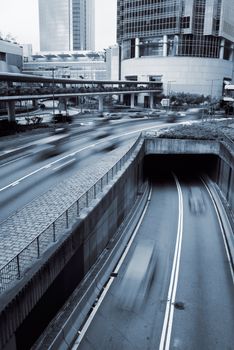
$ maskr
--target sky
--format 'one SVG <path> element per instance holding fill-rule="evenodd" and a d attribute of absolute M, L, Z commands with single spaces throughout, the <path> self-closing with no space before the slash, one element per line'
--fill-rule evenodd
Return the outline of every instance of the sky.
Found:
<path fill-rule="evenodd" d="M 4 38 L 8 34 L 15 38 L 18 43 L 23 44 L 31 43 L 33 46 L 33 51 L 34 53 L 39 51 L 39 29 L 38 6 L 38 0 L 0 0 L 0 32 Z M 116 42 L 116 8 L 117 0 L 95 0 L 95 6 L 96 10 L 95 19 L 95 50 L 101 50 L 115 44 Z"/>

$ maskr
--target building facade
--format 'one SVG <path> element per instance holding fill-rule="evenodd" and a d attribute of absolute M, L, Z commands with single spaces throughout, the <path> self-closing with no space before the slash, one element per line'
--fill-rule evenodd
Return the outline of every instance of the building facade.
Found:
<path fill-rule="evenodd" d="M 28 60 L 24 62 L 23 69 L 23 73 L 28 74 L 32 74 L 46 76 L 51 77 L 54 75 L 55 78 L 63 78 L 96 80 L 107 80 L 107 72 L 105 56 L 105 52 L 79 51 L 69 51 L 67 52 L 42 52 L 32 55 Z"/>
<path fill-rule="evenodd" d="M 139 80 L 162 79 L 164 86 L 164 93 L 167 94 L 173 91 L 177 92 L 181 91 L 209 95 L 216 97 L 222 94 L 223 83 L 224 79 L 231 80 L 233 76 L 234 23 L 234 1 L 226 0 L 117 0 L 117 41 L 121 48 L 121 79 L 134 77 Z"/>
<path fill-rule="evenodd" d="M 40 39 L 40 51 L 62 51 L 85 50 L 94 50 L 95 42 L 95 0 L 39 0 L 39 17 Z"/>
<path fill-rule="evenodd" d="M 6 40 L 4 40 L 0 38 L 0 72 L 7 72 L 18 73 L 22 70 L 23 62 L 23 47 L 17 43 Z"/>
<path fill-rule="evenodd" d="M 118 45 L 114 45 L 109 47 L 105 50 L 106 54 L 106 58 L 107 72 L 107 80 L 119 80 L 119 47 Z"/>

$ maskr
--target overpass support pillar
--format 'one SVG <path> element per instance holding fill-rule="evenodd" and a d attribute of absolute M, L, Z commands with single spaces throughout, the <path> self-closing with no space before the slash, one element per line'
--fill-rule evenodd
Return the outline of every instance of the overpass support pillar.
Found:
<path fill-rule="evenodd" d="M 130 108 L 134 108 L 135 104 L 135 95 L 133 92 L 131 95 L 131 101 Z"/>
<path fill-rule="evenodd" d="M 8 101 L 7 103 L 8 117 L 8 121 L 11 122 L 15 122 L 15 101 Z"/>
<path fill-rule="evenodd" d="M 102 114 L 103 110 L 103 95 L 99 95 L 98 99 L 99 101 L 99 109 L 98 107 L 99 112 L 101 112 Z"/>
<path fill-rule="evenodd" d="M 163 57 L 166 57 L 167 55 L 168 40 L 168 39 L 167 35 L 164 35 L 163 38 Z"/>
<path fill-rule="evenodd" d="M 123 104 L 124 102 L 124 94 L 120 94 L 120 104 Z"/>
<path fill-rule="evenodd" d="M 32 103 L 33 107 L 38 108 L 38 100 L 32 100 Z"/>
<path fill-rule="evenodd" d="M 153 97 L 154 97 L 152 92 L 151 94 L 150 92 L 150 109 L 153 109 L 154 108 Z"/>

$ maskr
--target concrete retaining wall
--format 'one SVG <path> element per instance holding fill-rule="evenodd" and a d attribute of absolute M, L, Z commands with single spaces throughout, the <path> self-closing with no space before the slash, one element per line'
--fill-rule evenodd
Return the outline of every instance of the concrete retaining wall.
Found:
<path fill-rule="evenodd" d="M 136 200 L 139 189 L 143 183 L 142 175 L 139 171 L 142 167 L 143 155 L 143 148 L 141 144 L 135 153 L 122 172 L 102 193 L 102 197 L 98 197 L 92 208 L 82 213 L 82 217 L 70 230 L 66 232 L 62 240 L 58 242 L 45 253 L 44 260 L 38 262 L 31 268 L 26 276 L 10 292 L 5 294 L 2 300 L 0 319 L 0 349 L 29 349 L 40 334 L 89 270 L 97 260 L 104 249 L 130 212 Z"/>
<path fill-rule="evenodd" d="M 177 139 L 168 139 L 152 137 L 146 137 L 145 148 L 145 155 L 152 154 L 214 154 L 219 155 L 220 146 L 218 142 L 214 141 L 210 141 L 204 140 L 204 141 Z"/>

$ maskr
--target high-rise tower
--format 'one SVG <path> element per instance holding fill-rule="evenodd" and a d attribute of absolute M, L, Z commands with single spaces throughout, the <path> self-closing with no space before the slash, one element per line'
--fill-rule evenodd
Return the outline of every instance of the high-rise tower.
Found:
<path fill-rule="evenodd" d="M 95 21 L 94 17 L 95 13 L 95 9 L 94 0 L 39 0 L 39 15 L 40 37 L 40 51 L 62 51 L 85 50 L 94 50 L 94 40 L 95 28 L 94 30 Z"/>
<path fill-rule="evenodd" d="M 165 83 L 171 82 L 174 86 L 181 85 L 181 91 L 186 85 L 195 92 L 209 93 L 209 85 L 213 87 L 213 92 L 222 86 L 222 82 L 224 78 L 232 79 L 233 69 L 234 20 L 234 1 L 226 0 L 117 0 L 117 40 L 122 52 L 122 70 L 121 74 L 123 78 L 135 75 L 139 80 L 141 76 L 161 76 Z"/>

